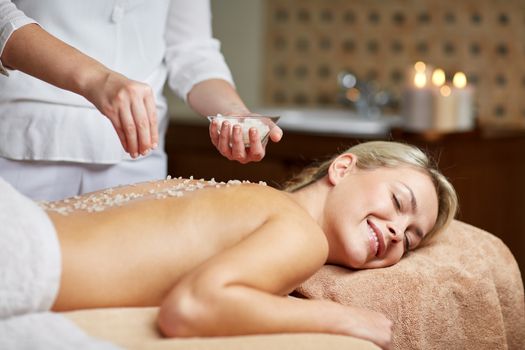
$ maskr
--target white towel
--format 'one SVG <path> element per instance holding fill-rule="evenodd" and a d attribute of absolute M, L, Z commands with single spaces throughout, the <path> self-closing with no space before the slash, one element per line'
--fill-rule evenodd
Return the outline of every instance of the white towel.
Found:
<path fill-rule="evenodd" d="M 48 312 L 53 305 L 59 289 L 61 270 L 61 256 L 59 242 L 53 225 L 46 213 L 34 202 L 20 194 L 10 185 L 0 178 L 0 349 L 32 349 L 118 349 L 111 344 L 91 338 L 64 317 L 56 313 Z"/>
<path fill-rule="evenodd" d="M 60 281 L 61 265 L 60 248 L 54 227 L 46 214 L 36 203 L 17 192 L 14 188 L 2 179 L 0 179 L 0 319 L 33 312 L 48 311 L 52 306 L 57 295 Z"/>

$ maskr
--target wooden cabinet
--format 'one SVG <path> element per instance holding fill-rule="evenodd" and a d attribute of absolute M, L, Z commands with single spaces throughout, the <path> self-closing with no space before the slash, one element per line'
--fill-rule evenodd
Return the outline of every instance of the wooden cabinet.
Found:
<path fill-rule="evenodd" d="M 522 274 L 525 269 L 525 135 L 504 136 L 487 138 L 475 133 L 453 134 L 432 140 L 418 135 L 395 132 L 391 135 L 392 140 L 414 144 L 426 151 L 436 159 L 442 172 L 451 180 L 457 190 L 460 200 L 460 209 L 458 219 L 488 231 L 500 237 L 512 251 L 519 263 Z M 235 179 L 256 181 L 263 180 L 272 186 L 277 187 L 305 166 L 315 161 L 321 161 L 359 141 L 350 137 L 334 137 L 292 132 L 285 132 L 282 142 L 268 145 L 266 158 L 258 163 L 242 165 L 225 159 L 218 153 L 209 140 L 207 125 L 192 124 L 172 122 L 167 135 L 168 169 L 172 176 L 194 177 L 221 180 Z"/>

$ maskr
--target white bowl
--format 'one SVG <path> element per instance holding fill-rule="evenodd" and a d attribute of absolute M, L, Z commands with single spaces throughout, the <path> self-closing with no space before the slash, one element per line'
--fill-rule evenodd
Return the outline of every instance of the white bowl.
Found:
<path fill-rule="evenodd" d="M 240 125 L 242 129 L 243 140 L 245 147 L 250 147 L 249 136 L 249 130 L 252 128 L 256 128 L 260 137 L 261 143 L 266 144 L 270 131 L 275 127 L 278 120 L 279 120 L 280 116 L 265 116 L 259 115 L 237 116 L 231 116 L 233 115 L 224 116 L 219 114 L 215 116 L 208 116 L 209 121 L 212 122 L 215 120 L 219 122 L 219 132 L 220 134 L 220 129 L 223 122 L 227 121 L 231 124 L 230 131 L 230 138 L 232 137 L 233 127 L 235 125 Z"/>

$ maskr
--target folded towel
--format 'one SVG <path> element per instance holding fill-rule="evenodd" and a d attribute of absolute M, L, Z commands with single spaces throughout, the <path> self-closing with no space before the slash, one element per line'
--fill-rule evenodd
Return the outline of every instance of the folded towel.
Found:
<path fill-rule="evenodd" d="M 60 248 L 54 227 L 45 212 L 32 201 L 19 193 L 0 177 L 0 315 L 0 319 L 32 312 L 46 311 L 50 309 L 57 295 L 60 281 L 61 261 Z"/>
<path fill-rule="evenodd" d="M 61 269 L 61 257 L 59 244 L 54 227 L 45 212 L 32 201 L 20 194 L 0 177 L 0 344 L 1 350 L 67 349 L 100 349 L 104 350 L 117 349 L 117 346 L 91 338 L 62 315 L 47 312 L 53 305 L 59 288 Z"/>
<path fill-rule="evenodd" d="M 518 266 L 510 251 L 501 240 L 486 232 L 469 225 L 456 221 L 446 231 L 436 237 L 429 245 L 409 254 L 406 258 L 392 267 L 381 269 L 354 271 L 334 266 L 326 266 L 296 290 L 298 294 L 308 298 L 329 299 L 345 304 L 369 308 L 386 314 L 394 323 L 394 348 L 400 349 L 525 349 L 525 312 L 523 284 Z"/>

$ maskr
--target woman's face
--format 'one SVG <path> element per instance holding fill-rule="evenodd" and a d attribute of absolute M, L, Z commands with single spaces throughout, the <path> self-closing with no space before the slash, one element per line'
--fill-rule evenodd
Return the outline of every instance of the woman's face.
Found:
<path fill-rule="evenodd" d="M 327 195 L 323 226 L 330 244 L 329 262 L 339 264 L 357 269 L 386 267 L 397 263 L 407 250 L 413 250 L 420 244 L 422 239 L 433 227 L 436 221 L 438 209 L 438 200 L 434 186 L 428 175 L 412 167 L 404 166 L 393 168 L 379 168 L 372 170 L 362 170 L 355 167 L 355 157 L 350 156 L 349 166 L 332 166 L 329 171 L 329 178 L 333 186 Z"/>

